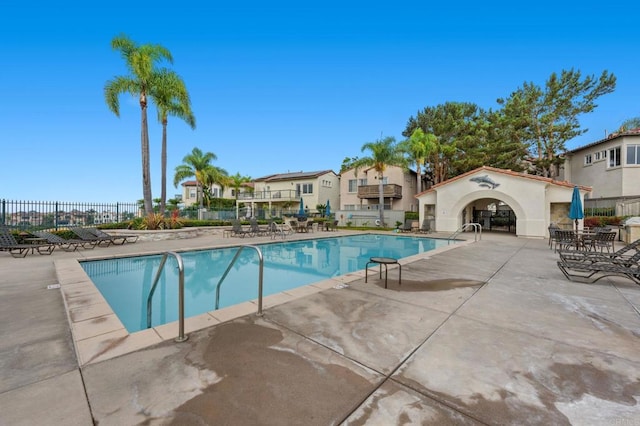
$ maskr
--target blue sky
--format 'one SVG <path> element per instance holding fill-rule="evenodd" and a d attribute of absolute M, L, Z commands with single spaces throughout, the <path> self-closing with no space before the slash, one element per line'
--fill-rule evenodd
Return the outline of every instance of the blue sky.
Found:
<path fill-rule="evenodd" d="M 424 108 L 449 101 L 472 102 L 484 108 L 497 108 L 496 98 L 506 97 L 526 81 L 542 86 L 551 73 L 573 68 L 589 76 L 607 70 L 618 78 L 616 91 L 599 99 L 597 111 L 580 117 L 580 124 L 590 131 L 566 144 L 569 149 L 599 140 L 629 118 L 640 116 L 640 62 L 637 58 L 640 36 L 635 25 L 640 6 L 636 1 L 622 6 L 591 7 L 581 1 L 579 8 L 559 2 L 441 2 L 339 2 L 123 2 L 40 2 L 1 0 L 0 28 L 2 72 L 0 80 L 0 113 L 2 154 L 0 199 L 105 202 L 132 202 L 142 198 L 140 147 L 140 111 L 137 99 L 121 97 L 121 118 L 111 113 L 104 102 L 103 87 L 110 78 L 128 73 L 118 53 L 110 48 L 111 38 L 123 33 L 138 43 L 159 43 L 171 51 L 174 61 L 172 68 L 185 79 L 198 125 L 195 131 L 175 118 L 168 121 L 168 195 L 180 193 L 173 185 L 173 170 L 194 147 L 217 154 L 216 166 L 255 178 L 274 173 L 331 169 L 338 172 L 343 158 L 361 155 L 362 145 L 388 135 L 399 139 L 408 119 Z M 160 154 L 161 132 L 153 107 L 149 111 L 152 196 L 160 197 Z"/>

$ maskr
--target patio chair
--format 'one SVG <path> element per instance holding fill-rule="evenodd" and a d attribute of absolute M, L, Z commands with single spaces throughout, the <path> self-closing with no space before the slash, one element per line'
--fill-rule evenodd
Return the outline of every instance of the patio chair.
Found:
<path fill-rule="evenodd" d="M 558 229 L 555 231 L 554 244 L 554 249 L 557 253 L 558 250 L 565 250 L 569 249 L 573 247 L 578 249 L 579 245 L 576 233 L 572 230 L 566 230 Z"/>
<path fill-rule="evenodd" d="M 232 220 L 232 223 L 231 236 L 235 236 L 243 238 L 246 236 L 252 236 L 253 234 L 251 231 L 243 228 L 240 221 L 238 220 Z"/>
<path fill-rule="evenodd" d="M 591 248 L 595 251 L 599 249 L 601 253 L 606 249 L 608 254 L 615 251 L 615 239 L 618 234 L 614 231 L 605 231 L 603 232 L 597 232 L 591 241 Z"/>
<path fill-rule="evenodd" d="M 337 231 L 338 220 L 334 220 L 333 222 L 327 222 L 327 230 L 330 231 Z"/>
<path fill-rule="evenodd" d="M 128 234 L 111 235 L 99 229 L 95 228 L 86 228 L 89 232 L 100 238 L 111 238 L 114 245 L 115 244 L 134 243 L 138 240 L 139 236 L 138 235 Z"/>
<path fill-rule="evenodd" d="M 610 276 L 619 276 L 631 279 L 635 283 L 640 285 L 640 251 L 633 256 L 625 260 L 615 259 L 608 259 L 602 258 L 594 262 L 574 261 L 567 261 L 559 260 L 557 264 L 559 268 L 567 278 L 572 281 L 579 281 L 592 283 L 597 281 L 602 278 Z"/>
<path fill-rule="evenodd" d="M 556 231 L 561 230 L 559 229 L 561 228 L 554 224 L 552 224 L 548 226 L 549 238 L 548 244 L 550 249 L 554 248 L 554 245 L 556 241 Z"/>
<path fill-rule="evenodd" d="M 70 252 L 77 251 L 78 247 L 81 247 L 87 249 L 92 249 L 96 247 L 97 242 L 93 241 L 85 241 L 77 239 L 66 239 L 59 236 L 55 234 L 45 231 L 33 231 L 32 234 L 43 239 L 61 249 Z"/>
<path fill-rule="evenodd" d="M 7 251 L 15 258 L 24 258 L 31 250 L 32 254 L 35 251 L 42 255 L 50 255 L 55 248 L 55 244 L 35 242 L 32 244 L 19 244 L 11 232 L 5 225 L 0 225 L 0 251 Z"/>
<path fill-rule="evenodd" d="M 103 247 L 107 247 L 114 243 L 112 237 L 99 237 L 92 233 L 87 229 L 77 226 L 73 226 L 68 228 L 70 230 L 81 240 L 87 242 L 93 242 L 97 245 Z"/>
<path fill-rule="evenodd" d="M 611 253 L 590 252 L 577 250 L 559 250 L 558 253 L 561 261 L 568 262 L 596 262 L 600 260 L 616 259 L 622 262 L 629 259 L 633 259 L 633 251 L 637 254 L 640 250 L 640 239 L 636 240 Z"/>

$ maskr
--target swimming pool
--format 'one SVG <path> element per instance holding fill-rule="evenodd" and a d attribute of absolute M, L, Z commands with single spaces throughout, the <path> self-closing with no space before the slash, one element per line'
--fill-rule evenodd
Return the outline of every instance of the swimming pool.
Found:
<path fill-rule="evenodd" d="M 446 240 L 407 236 L 364 234 L 359 235 L 287 242 L 259 244 L 264 260 L 264 288 L 262 293 L 266 296 L 363 269 L 370 257 L 391 257 L 399 259 L 432 250 L 447 244 Z M 82 267 L 102 294 L 129 333 L 147 328 L 147 297 L 162 256 L 156 255 L 81 262 Z M 239 248 L 235 247 L 221 248 L 180 253 L 184 262 L 185 284 L 185 317 L 190 317 L 214 310 L 216 285 Z M 254 250 L 244 250 L 222 284 L 220 295 L 220 308 L 258 298 L 258 257 Z M 157 286 L 152 304 L 152 326 L 168 323 L 178 319 L 177 293 L 178 275 L 175 259 L 169 258 Z"/>

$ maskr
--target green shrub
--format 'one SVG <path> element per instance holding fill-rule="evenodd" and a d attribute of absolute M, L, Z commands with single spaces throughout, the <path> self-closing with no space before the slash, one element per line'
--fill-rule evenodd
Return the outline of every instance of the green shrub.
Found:
<path fill-rule="evenodd" d="M 405 220 L 419 220 L 419 212 L 411 212 L 407 211 L 406 213 L 405 211 Z"/>

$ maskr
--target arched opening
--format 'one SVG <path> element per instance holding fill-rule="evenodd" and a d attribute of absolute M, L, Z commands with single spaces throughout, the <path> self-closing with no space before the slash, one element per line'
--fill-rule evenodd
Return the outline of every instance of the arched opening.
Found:
<path fill-rule="evenodd" d="M 506 203 L 497 199 L 483 198 L 470 203 L 471 209 L 471 216 L 470 220 L 475 223 L 480 223 L 485 231 L 491 231 L 512 233 L 516 234 L 516 216 L 512 208 Z M 467 212 L 466 209 L 462 211 Z"/>
<path fill-rule="evenodd" d="M 518 226 L 527 220 L 526 215 L 521 206 L 515 199 L 504 193 L 496 191 L 479 190 L 466 195 L 458 200 L 455 204 L 452 211 L 458 211 L 458 218 L 460 226 L 465 223 L 472 222 L 481 224 L 484 231 L 488 231 L 503 232 L 518 235 Z"/>

